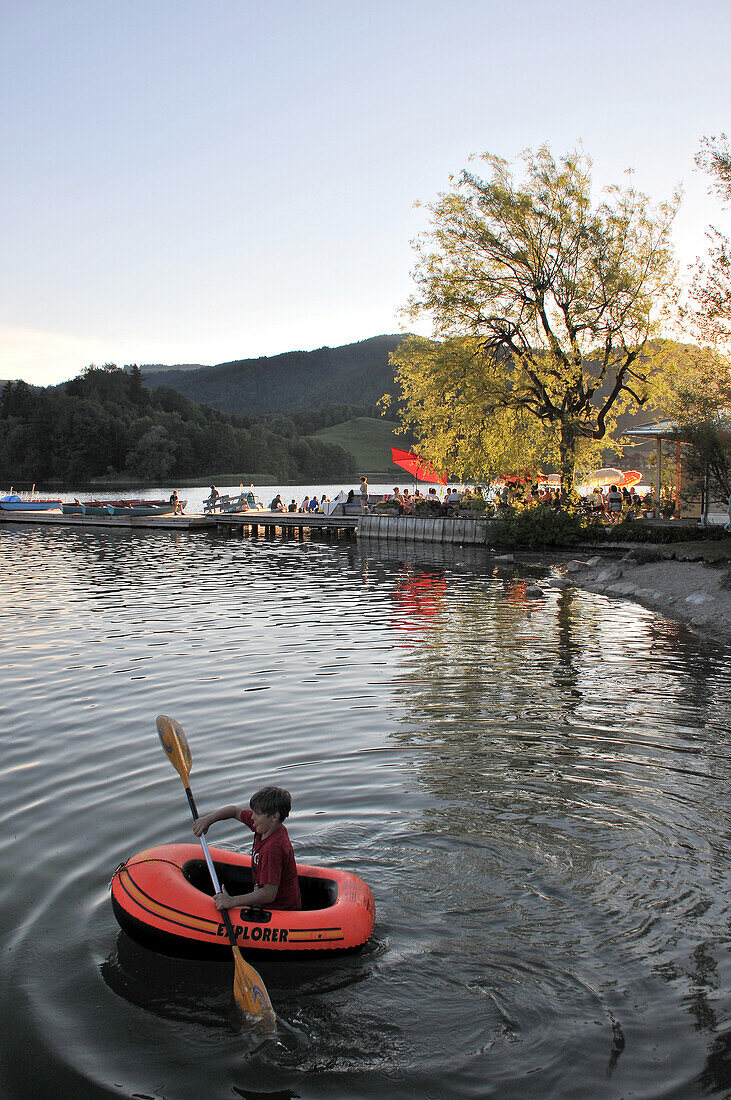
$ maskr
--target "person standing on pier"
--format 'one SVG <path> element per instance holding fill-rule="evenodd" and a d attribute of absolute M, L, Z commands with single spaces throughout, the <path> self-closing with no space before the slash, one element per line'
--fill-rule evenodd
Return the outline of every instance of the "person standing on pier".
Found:
<path fill-rule="evenodd" d="M 361 512 L 365 514 L 368 510 L 368 503 L 369 495 L 368 482 L 366 477 L 362 476 L 360 480 L 360 488 L 359 492 L 360 494 Z"/>

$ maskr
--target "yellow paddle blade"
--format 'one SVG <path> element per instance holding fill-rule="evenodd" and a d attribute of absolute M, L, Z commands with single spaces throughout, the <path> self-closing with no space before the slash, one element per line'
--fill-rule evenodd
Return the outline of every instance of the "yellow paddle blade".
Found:
<path fill-rule="evenodd" d="M 186 736 L 177 722 L 168 716 L 160 715 L 156 721 L 157 731 L 162 745 L 168 757 L 183 781 L 184 785 L 188 787 L 188 777 L 192 767 L 192 760 Z"/>
<path fill-rule="evenodd" d="M 273 1028 L 275 1021 L 274 1010 L 263 982 L 257 971 L 249 964 L 243 958 L 238 947 L 232 947 L 235 971 L 234 976 L 234 997 L 242 1011 L 258 1019 L 263 1023 Z"/>

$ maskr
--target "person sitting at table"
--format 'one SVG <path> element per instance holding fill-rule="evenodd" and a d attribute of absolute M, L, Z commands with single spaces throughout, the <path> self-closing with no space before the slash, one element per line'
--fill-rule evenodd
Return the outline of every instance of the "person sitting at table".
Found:
<path fill-rule="evenodd" d="M 600 488 L 596 486 L 593 491 L 590 498 L 593 513 L 603 513 L 605 505 L 604 497 Z"/>
<path fill-rule="evenodd" d="M 405 514 L 409 514 L 413 512 L 414 501 L 410 494 L 408 489 L 404 489 L 402 497 L 402 501 L 403 511 Z"/>
<path fill-rule="evenodd" d="M 610 522 L 614 522 L 621 520 L 623 508 L 623 500 L 622 493 L 618 491 L 617 485 L 610 485 L 610 490 L 607 496 L 607 505 Z"/>
<path fill-rule="evenodd" d="M 457 507 L 461 501 L 462 497 L 462 494 L 458 492 L 457 488 L 453 487 L 452 489 L 447 488 L 447 494 L 444 501 L 444 505 L 445 509 L 448 513 L 452 513 Z"/>

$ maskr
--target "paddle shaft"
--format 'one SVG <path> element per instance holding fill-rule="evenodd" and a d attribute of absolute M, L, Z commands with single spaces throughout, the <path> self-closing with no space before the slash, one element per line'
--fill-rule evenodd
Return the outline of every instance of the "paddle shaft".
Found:
<path fill-rule="evenodd" d="M 210 874 L 213 886 L 216 893 L 220 893 L 221 889 L 217 874 L 213 863 L 205 836 L 202 834 L 199 838 Z M 231 921 L 227 910 L 225 909 L 220 911 L 227 931 L 231 946 L 235 948 L 237 947 L 236 939 Z M 185 791 L 194 821 L 200 816 L 198 812 L 194 797 L 189 786 L 185 784 Z"/>

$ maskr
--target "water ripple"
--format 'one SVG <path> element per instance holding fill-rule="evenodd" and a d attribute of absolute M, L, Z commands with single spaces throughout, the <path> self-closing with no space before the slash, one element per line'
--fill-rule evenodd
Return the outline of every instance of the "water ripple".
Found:
<path fill-rule="evenodd" d="M 372 544 L 225 540 L 206 536 L 0 528 L 5 570 L 0 602 L 0 646 L 5 672 L 0 714 L 3 742 L 0 818 L 7 839 L 0 866 L 0 973 L 6 993 L 0 1083 L 4 1095 L 143 1095 L 175 1097 L 287 1090 L 305 1096 L 525 1096 L 525 1082 L 546 1095 L 723 1095 L 731 1086 L 724 1056 L 730 974 L 724 938 L 729 919 L 729 681 L 727 653 L 632 605 L 555 590 L 539 566 L 498 567 L 486 553 Z M 283 782 L 295 795 L 290 830 L 300 860 L 351 868 L 371 884 L 378 909 L 374 938 L 360 956 L 260 966 L 281 1020 L 276 1040 L 265 1043 L 232 1025 L 229 964 L 173 962 L 136 946 L 117 930 L 106 885 L 117 863 L 150 844 L 191 839 L 190 816 L 181 783 L 161 754 L 153 720 L 161 712 L 175 715 L 189 734 L 194 762 L 192 785 L 201 809 L 246 799 L 258 785 Z M 215 825 L 210 840 L 227 845 L 246 845 L 240 826 Z M 545 599 L 526 602 L 525 580 L 540 575 Z"/>

